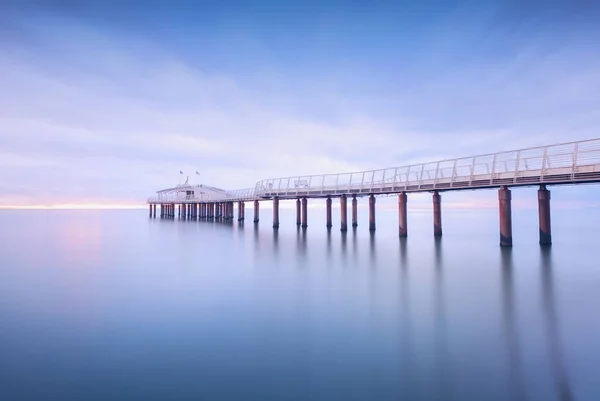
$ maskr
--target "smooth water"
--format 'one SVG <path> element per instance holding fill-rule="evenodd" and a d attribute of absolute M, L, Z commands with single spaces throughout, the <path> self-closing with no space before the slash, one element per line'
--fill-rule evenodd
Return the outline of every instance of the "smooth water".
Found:
<path fill-rule="evenodd" d="M 380 210 L 376 235 L 369 234 L 362 210 L 358 229 L 341 235 L 337 221 L 328 235 L 322 210 L 310 210 L 308 230 L 296 230 L 293 211 L 282 211 L 280 231 L 274 233 L 268 209 L 256 229 L 249 210 L 246 225 L 149 219 L 146 210 L 128 211 L 0 211 L 0 400 L 589 400 L 600 400 L 600 264 L 597 260 L 597 218 L 584 211 L 553 211 L 553 249 L 544 251 L 538 246 L 536 210 L 514 211 L 514 249 L 502 250 L 498 245 L 497 212 L 444 211 L 444 238 L 434 240 L 430 213 L 409 214 L 409 239 L 398 240 L 395 212 Z"/>

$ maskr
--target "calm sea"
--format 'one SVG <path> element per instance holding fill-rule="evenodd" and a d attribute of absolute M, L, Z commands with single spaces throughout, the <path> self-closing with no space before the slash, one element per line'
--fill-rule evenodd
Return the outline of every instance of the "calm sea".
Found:
<path fill-rule="evenodd" d="M 272 231 L 270 211 L 264 210 L 258 229 L 252 223 L 251 208 L 245 225 L 149 219 L 146 211 L 0 211 L 0 400 L 490 400 L 600 400 L 600 277 L 598 216 L 587 211 L 553 210 L 553 249 L 539 249 L 536 210 L 514 211 L 513 251 L 499 249 L 497 211 L 443 211 L 444 238 L 434 240 L 430 213 L 409 213 L 409 239 L 398 239 L 396 212 L 380 210 L 376 235 L 370 236 L 363 211 L 358 229 L 341 235 L 337 221 L 328 235 L 323 210 L 309 210 L 309 229 L 297 231 L 293 211 L 282 211 L 280 232 Z"/>

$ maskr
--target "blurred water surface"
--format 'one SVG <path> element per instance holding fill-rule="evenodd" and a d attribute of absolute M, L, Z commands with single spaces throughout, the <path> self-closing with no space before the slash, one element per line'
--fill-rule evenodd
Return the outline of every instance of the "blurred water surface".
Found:
<path fill-rule="evenodd" d="M 273 232 L 269 212 L 265 210 L 257 228 L 250 219 L 244 224 L 148 219 L 146 211 L 0 211 L 0 400 L 565 400 L 597 400 L 600 394 L 597 368 L 600 364 L 600 265 L 597 260 L 597 228 L 589 211 L 565 211 L 553 213 L 554 243 L 551 250 L 538 247 L 536 211 L 514 211 L 514 249 L 502 250 L 498 245 L 497 212 L 444 211 L 444 238 L 434 240 L 430 213 L 410 213 L 408 239 L 399 240 L 394 211 L 379 211 L 377 232 L 370 236 L 362 210 L 358 229 L 341 234 L 337 220 L 328 234 L 322 210 L 310 210 L 308 230 L 296 230 L 293 211 L 282 211 L 280 231 Z"/>

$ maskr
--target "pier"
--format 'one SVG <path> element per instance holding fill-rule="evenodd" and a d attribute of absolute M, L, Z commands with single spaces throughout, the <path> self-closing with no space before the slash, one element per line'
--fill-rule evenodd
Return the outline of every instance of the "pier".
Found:
<path fill-rule="evenodd" d="M 328 229 L 332 228 L 332 198 L 340 198 L 340 231 L 347 231 L 347 199 L 351 197 L 351 211 L 352 227 L 358 227 L 357 197 L 368 197 L 369 230 L 376 231 L 376 196 L 398 196 L 398 237 L 409 236 L 407 205 L 410 193 L 432 192 L 432 214 L 433 236 L 442 236 L 442 192 L 464 190 L 497 189 L 499 217 L 499 244 L 504 247 L 512 247 L 511 187 L 537 187 L 539 223 L 539 245 L 546 246 L 552 244 L 549 186 L 600 182 L 600 138 L 588 140 L 443 160 L 419 164 L 366 171 L 343 173 L 275 178 L 259 181 L 253 187 L 229 191 L 210 186 L 185 184 L 157 191 L 157 196 L 148 199 L 150 218 L 156 218 L 156 210 L 158 205 L 161 218 L 178 218 L 192 220 L 234 220 L 236 203 L 240 225 L 245 219 L 245 202 L 253 202 L 254 212 L 254 224 L 259 224 L 260 202 L 272 202 L 272 225 L 275 230 L 279 228 L 279 204 L 281 200 L 296 200 L 296 225 L 308 228 L 308 201 L 325 201 L 326 219 L 324 226 Z"/>

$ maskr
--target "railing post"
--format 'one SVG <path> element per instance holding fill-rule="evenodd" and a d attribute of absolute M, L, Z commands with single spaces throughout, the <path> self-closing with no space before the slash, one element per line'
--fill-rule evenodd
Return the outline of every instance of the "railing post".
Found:
<path fill-rule="evenodd" d="M 474 170 L 475 166 L 476 157 L 474 157 L 473 156 L 472 161 L 470 168 L 470 172 L 469 185 L 470 187 L 472 184 L 474 174 Z"/>
<path fill-rule="evenodd" d="M 574 181 L 575 179 L 575 174 L 577 169 L 578 157 L 578 144 L 580 143 L 575 143 L 573 154 L 573 159 L 571 176 L 571 180 Z"/>
<path fill-rule="evenodd" d="M 493 183 L 495 171 L 496 162 L 497 154 L 494 154 L 492 164 L 492 169 L 490 177 L 490 185 L 493 185 Z"/>
<path fill-rule="evenodd" d="M 540 178 L 540 182 L 544 182 L 544 178 L 546 170 L 547 156 L 547 147 L 545 147 L 543 151 L 542 161 L 542 165 Z"/>
<path fill-rule="evenodd" d="M 439 169 L 440 162 L 438 161 L 436 166 L 436 170 L 434 179 L 434 183 L 433 187 L 436 188 L 437 184 Z"/>
<path fill-rule="evenodd" d="M 521 150 L 517 151 L 516 163 L 514 172 L 513 183 L 516 183 L 517 181 L 517 174 L 520 168 L 520 162 Z"/>

